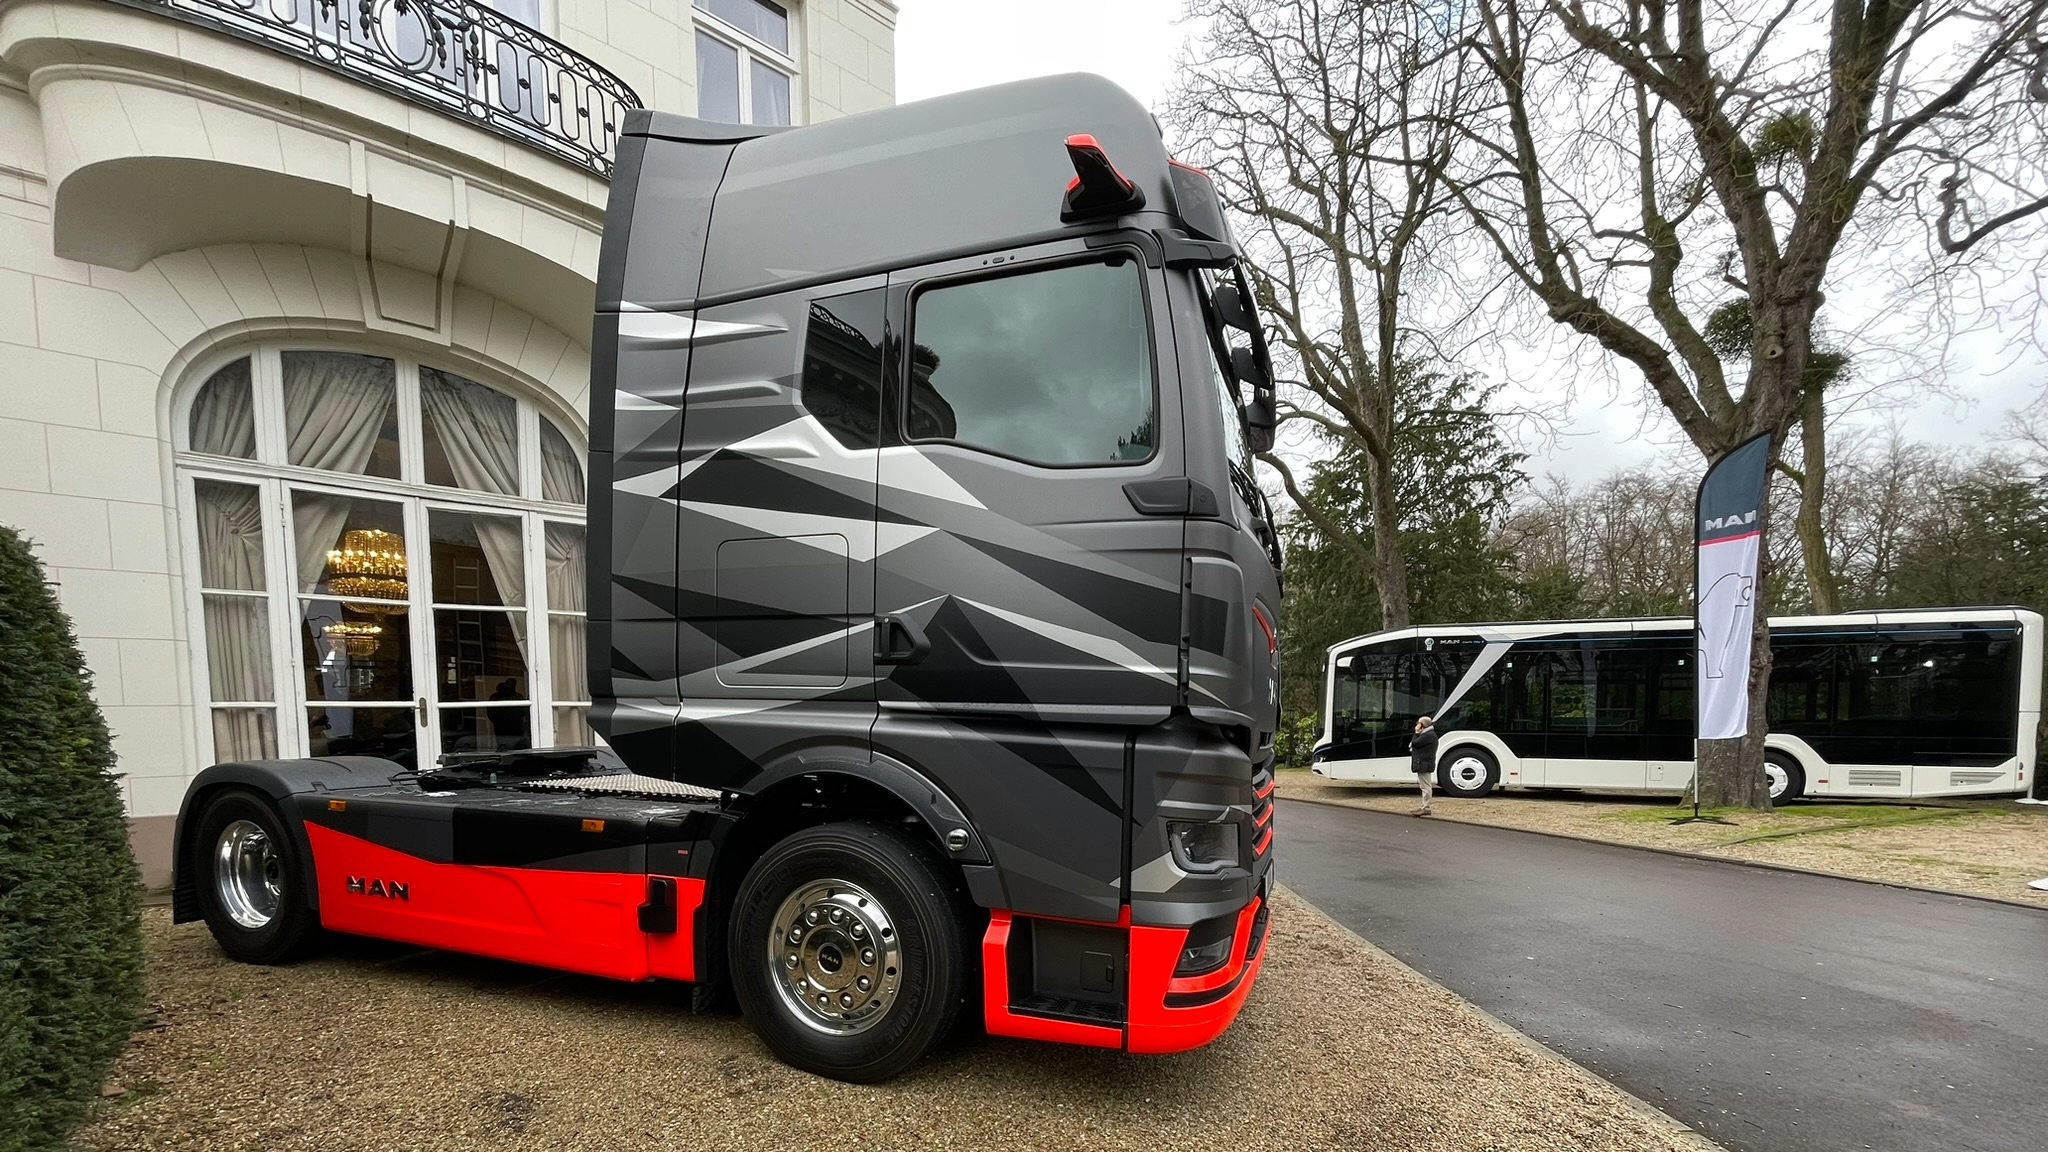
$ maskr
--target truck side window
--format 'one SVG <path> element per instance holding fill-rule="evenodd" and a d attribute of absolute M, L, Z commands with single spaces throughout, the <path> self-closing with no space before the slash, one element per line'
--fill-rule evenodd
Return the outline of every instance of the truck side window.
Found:
<path fill-rule="evenodd" d="M 907 429 L 909 439 L 949 441 L 1040 464 L 1073 466 L 1140 462 L 1152 457 L 1157 443 L 1155 386 L 1142 272 L 1135 260 L 1073 265 L 927 289 L 913 298 Z"/>
<path fill-rule="evenodd" d="M 883 364 L 884 290 L 876 289 L 813 301 L 810 305 L 802 369 L 802 405 L 847 449 L 879 447 L 880 389 Z"/>

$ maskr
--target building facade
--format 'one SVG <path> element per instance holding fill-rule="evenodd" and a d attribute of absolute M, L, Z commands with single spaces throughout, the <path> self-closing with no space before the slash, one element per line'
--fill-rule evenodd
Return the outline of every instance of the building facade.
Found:
<path fill-rule="evenodd" d="M 152 884 L 167 882 L 171 823 L 189 778 L 216 760 L 364 752 L 425 764 L 444 752 L 587 742 L 581 582 L 590 317 L 612 146 L 623 110 L 639 104 L 736 123 L 806 123 L 892 102 L 894 5 L 888 0 L 0 0 L 0 520 L 30 537 L 72 618 L 115 739 L 138 855 Z"/>

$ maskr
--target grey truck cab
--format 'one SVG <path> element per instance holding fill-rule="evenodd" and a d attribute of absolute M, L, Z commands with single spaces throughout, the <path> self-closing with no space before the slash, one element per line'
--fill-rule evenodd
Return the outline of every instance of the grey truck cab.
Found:
<path fill-rule="evenodd" d="M 818 1002 L 811 958 L 776 950 L 768 908 L 834 868 L 829 859 L 765 892 L 741 891 L 740 866 L 794 827 L 868 813 L 929 841 L 967 901 L 990 1029 L 1141 1049 L 1192 1047 L 1225 1027 L 1250 983 L 1263 935 L 1277 701 L 1278 548 L 1248 453 L 1273 427 L 1269 362 L 1215 190 L 1206 174 L 1171 159 L 1149 112 L 1108 80 L 1071 74 L 992 87 L 794 129 L 758 129 L 634 111 L 624 127 L 602 252 L 593 350 L 591 527 L 590 630 L 593 723 L 634 770 L 725 791 L 737 812 L 707 905 L 712 918 L 735 915 L 731 973 L 751 1017 L 790 1016 L 788 1035 L 835 1028 L 839 1001 Z"/>

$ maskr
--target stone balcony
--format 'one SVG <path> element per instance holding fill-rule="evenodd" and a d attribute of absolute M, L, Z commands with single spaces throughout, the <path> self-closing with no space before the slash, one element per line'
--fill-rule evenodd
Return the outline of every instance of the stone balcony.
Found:
<path fill-rule="evenodd" d="M 449 342 L 458 284 L 516 306 L 580 343 L 586 343 L 610 159 L 623 113 L 640 102 L 623 80 L 560 44 L 469 0 L 0 0 L 0 81 L 24 86 L 41 119 L 42 176 L 56 256 L 132 271 L 165 254 L 223 244 L 290 244 L 352 256 L 367 328 L 430 344 Z"/>

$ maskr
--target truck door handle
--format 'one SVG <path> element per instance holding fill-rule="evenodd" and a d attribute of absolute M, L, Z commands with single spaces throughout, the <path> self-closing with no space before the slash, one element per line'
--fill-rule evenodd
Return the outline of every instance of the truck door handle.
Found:
<path fill-rule="evenodd" d="M 876 619 L 874 660 L 877 665 L 890 664 L 906 665 L 921 662 L 930 653 L 930 642 L 925 633 L 909 620 L 895 615 L 881 615 Z"/>

